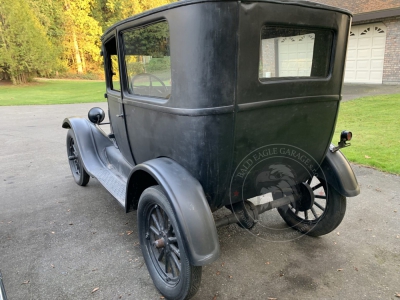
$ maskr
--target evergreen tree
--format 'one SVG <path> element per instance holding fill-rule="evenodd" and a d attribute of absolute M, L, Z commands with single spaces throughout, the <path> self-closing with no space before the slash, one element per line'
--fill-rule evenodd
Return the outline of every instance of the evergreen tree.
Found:
<path fill-rule="evenodd" d="M 56 60 L 56 54 L 51 44 L 47 38 L 44 28 L 39 22 L 25 0 L 3 0 L 0 5 L 0 70 L 8 75 L 14 84 L 27 82 L 33 76 L 38 75 L 47 75 L 55 68 Z"/>

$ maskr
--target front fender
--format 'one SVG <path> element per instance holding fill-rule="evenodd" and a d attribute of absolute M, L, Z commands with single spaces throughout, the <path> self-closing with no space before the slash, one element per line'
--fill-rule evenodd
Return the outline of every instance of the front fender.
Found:
<path fill-rule="evenodd" d="M 336 190 L 341 194 L 347 197 L 352 197 L 357 196 L 360 192 L 360 188 L 358 182 L 354 173 L 349 163 L 343 154 L 339 151 L 332 153 L 329 149 L 325 158 L 321 165 L 321 168 L 328 183 Z"/>
<path fill-rule="evenodd" d="M 215 261 L 219 256 L 219 243 L 215 224 L 213 216 L 207 201 L 202 187 L 198 181 L 184 168 L 176 162 L 168 158 L 157 158 L 138 165 L 132 170 L 129 180 L 128 186 L 135 186 L 135 181 L 139 185 L 140 178 L 150 175 L 164 190 L 175 214 L 178 223 L 179 229 L 182 234 L 191 265 L 201 266 Z M 127 192 L 128 197 L 133 194 Z"/>
<path fill-rule="evenodd" d="M 103 136 L 95 126 L 86 119 L 74 117 L 75 118 L 66 118 L 63 122 L 62 127 L 67 129 L 71 128 L 74 132 L 80 155 L 84 167 L 87 173 L 92 176 L 100 170 L 104 168 L 104 166 L 101 161 L 100 156 L 98 149 L 103 149 L 108 146 L 112 145 L 109 139 Z"/>

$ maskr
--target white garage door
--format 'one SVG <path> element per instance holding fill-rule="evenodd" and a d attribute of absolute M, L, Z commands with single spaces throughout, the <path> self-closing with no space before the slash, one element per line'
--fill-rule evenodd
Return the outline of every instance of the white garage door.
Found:
<path fill-rule="evenodd" d="M 352 26 L 350 34 L 347 55 L 345 76 L 344 81 L 351 83 L 375 83 L 380 84 L 382 83 L 384 58 L 386 38 L 386 26 L 382 23 L 376 23 L 370 24 L 356 26 Z"/>
<path fill-rule="evenodd" d="M 313 50 L 314 46 L 315 34 L 311 33 L 309 34 L 281 38 L 280 37 L 278 41 L 279 49 L 279 77 L 294 76 L 294 77 L 301 76 L 310 76 L 311 72 L 311 68 L 313 56 Z"/>

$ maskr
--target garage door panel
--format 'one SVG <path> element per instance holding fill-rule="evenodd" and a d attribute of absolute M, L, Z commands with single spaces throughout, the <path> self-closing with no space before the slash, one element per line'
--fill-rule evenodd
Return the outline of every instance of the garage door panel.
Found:
<path fill-rule="evenodd" d="M 357 25 L 352 27 L 350 32 L 347 55 L 345 77 L 344 82 L 350 82 L 377 83 L 382 83 L 385 50 L 386 36 L 387 27 L 382 23 L 375 23 L 373 24 Z"/>
<path fill-rule="evenodd" d="M 371 48 L 372 44 L 372 39 L 369 37 L 365 38 L 359 38 L 358 42 L 358 46 L 359 50 L 361 48 Z"/>
<path fill-rule="evenodd" d="M 348 43 L 348 50 L 351 49 L 357 49 L 357 40 L 354 39 L 350 39 Z"/>
<path fill-rule="evenodd" d="M 349 62 L 349 59 L 346 63 L 346 71 L 349 70 L 356 69 L 356 60 L 350 60 Z"/>
<path fill-rule="evenodd" d="M 371 49 L 358 49 L 357 52 L 357 58 L 360 59 L 369 59 L 371 54 Z"/>
<path fill-rule="evenodd" d="M 374 59 L 378 59 L 376 58 L 382 59 L 383 62 L 385 51 L 385 49 L 381 49 L 383 48 L 379 49 L 372 49 L 371 52 L 371 58 Z"/>
<path fill-rule="evenodd" d="M 354 82 L 355 80 L 355 71 L 346 71 L 345 78 L 345 80 Z"/>
<path fill-rule="evenodd" d="M 368 81 L 369 79 L 369 73 L 371 72 L 367 71 L 357 71 L 356 74 L 356 80 L 359 81 Z"/>
<path fill-rule="evenodd" d="M 356 66 L 357 64 L 357 70 L 369 70 L 370 68 L 370 60 L 358 60 Z"/>
<path fill-rule="evenodd" d="M 280 52 L 283 53 L 288 53 L 288 50 L 289 46 L 285 44 L 280 44 Z"/>
<path fill-rule="evenodd" d="M 386 36 L 374 36 L 372 39 L 372 46 L 375 47 L 382 48 L 385 44 L 386 40 Z"/>
<path fill-rule="evenodd" d="M 377 82 L 382 80 L 383 72 L 381 71 L 371 71 L 370 74 L 370 80 L 376 82 Z"/>
<path fill-rule="evenodd" d="M 348 59 L 356 59 L 357 57 L 357 50 L 355 49 L 353 50 L 348 50 L 347 55 Z"/>
<path fill-rule="evenodd" d="M 305 34 L 307 35 L 302 35 L 283 38 L 279 40 L 279 77 L 292 76 L 311 76 L 311 68 L 313 56 L 315 34 Z"/>
<path fill-rule="evenodd" d="M 370 67 L 371 71 L 374 70 L 378 70 L 382 71 L 383 69 L 383 61 L 381 60 L 371 60 Z"/>

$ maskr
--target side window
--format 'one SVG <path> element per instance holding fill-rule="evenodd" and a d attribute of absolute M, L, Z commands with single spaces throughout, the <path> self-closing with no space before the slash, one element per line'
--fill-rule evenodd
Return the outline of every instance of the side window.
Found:
<path fill-rule="evenodd" d="M 128 87 L 128 92 L 134 95 L 147 96 L 168 99 L 171 93 L 171 69 L 170 60 L 169 37 L 169 27 L 166 21 L 154 23 L 144 27 L 130 29 L 122 33 L 124 49 L 124 58 L 125 62 Z"/>
<path fill-rule="evenodd" d="M 110 56 L 111 68 L 111 89 L 116 91 L 120 91 L 120 76 L 118 60 L 118 56 L 116 55 L 112 55 Z"/>
<path fill-rule="evenodd" d="M 289 79 L 294 78 L 321 77 L 327 77 L 329 74 L 330 62 L 332 53 L 333 31 L 322 29 L 308 29 L 284 27 L 267 26 L 263 26 L 261 30 L 260 57 L 259 79 L 278 78 L 285 77 Z"/>
<path fill-rule="evenodd" d="M 120 75 L 118 59 L 117 51 L 116 46 L 116 40 L 114 36 L 113 38 L 106 42 L 104 46 L 106 51 L 106 79 L 110 88 L 115 91 L 120 91 Z"/>

